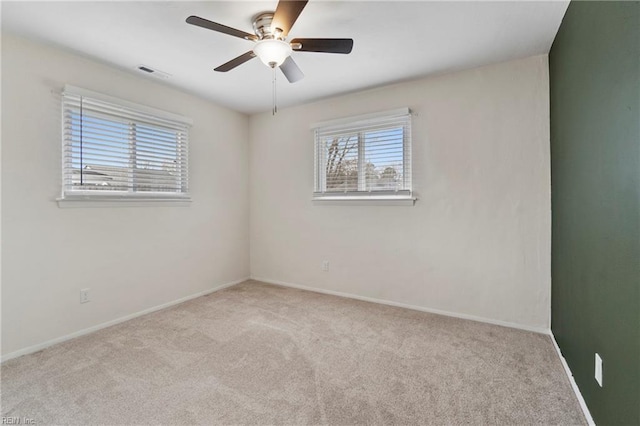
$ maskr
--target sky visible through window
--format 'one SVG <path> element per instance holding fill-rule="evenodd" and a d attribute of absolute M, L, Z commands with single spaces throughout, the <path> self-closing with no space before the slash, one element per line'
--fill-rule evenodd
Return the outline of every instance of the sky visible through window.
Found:
<path fill-rule="evenodd" d="M 129 163 L 129 123 L 103 119 L 84 114 L 81 120 L 80 113 L 73 113 L 71 130 L 72 142 L 72 167 L 78 169 L 93 165 L 112 166 L 116 167 L 121 166 L 127 167 Z"/>
<path fill-rule="evenodd" d="M 86 189 L 152 191 L 177 191 L 181 188 L 180 173 L 181 169 L 178 139 L 181 135 L 177 131 L 124 119 L 120 120 L 116 117 L 106 117 L 96 114 L 77 111 L 71 114 L 71 133 L 70 155 L 67 159 L 73 170 L 73 186 Z"/>
<path fill-rule="evenodd" d="M 129 122 L 121 122 L 84 114 L 81 122 L 80 113 L 73 113 L 71 127 L 72 143 L 72 164 L 74 168 L 83 168 L 87 166 L 98 166 L 129 167 L 135 154 L 136 167 L 143 169 L 162 169 L 177 163 L 176 132 L 141 124 L 133 124 Z M 133 145 L 129 140 L 133 134 L 134 138 Z"/>
<path fill-rule="evenodd" d="M 397 186 L 402 184 L 402 179 L 404 166 L 403 161 L 403 153 L 404 149 L 403 138 L 403 128 L 395 128 L 382 130 L 366 132 L 364 136 L 365 155 L 366 181 L 367 190 L 373 189 L 390 190 L 400 189 Z"/>
<path fill-rule="evenodd" d="M 144 169 L 172 169 L 177 163 L 177 159 L 176 132 L 140 124 L 136 124 L 136 167 Z"/>

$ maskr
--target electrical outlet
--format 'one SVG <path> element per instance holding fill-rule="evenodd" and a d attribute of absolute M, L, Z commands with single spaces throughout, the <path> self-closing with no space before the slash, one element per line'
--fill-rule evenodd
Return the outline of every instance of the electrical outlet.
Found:
<path fill-rule="evenodd" d="M 596 354 L 595 352 L 595 378 L 600 387 L 604 386 L 603 385 L 603 363 L 602 359 L 597 352 Z"/>
<path fill-rule="evenodd" d="M 80 303 L 86 303 L 90 301 L 90 299 L 89 295 L 90 289 L 89 288 L 85 288 L 80 290 Z"/>
<path fill-rule="evenodd" d="M 329 270 L 329 261 L 327 260 L 323 260 L 321 266 L 321 270 L 324 272 L 328 272 Z"/>

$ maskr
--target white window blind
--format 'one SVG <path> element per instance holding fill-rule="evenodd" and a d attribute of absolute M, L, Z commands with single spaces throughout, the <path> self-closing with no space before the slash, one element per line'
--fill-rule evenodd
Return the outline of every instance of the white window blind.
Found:
<path fill-rule="evenodd" d="M 189 119 L 170 113 L 131 103 L 84 90 L 67 86 L 62 95 L 63 145 L 63 199 L 77 197 L 119 199 L 146 198 L 157 199 L 188 198 L 188 136 L 190 123 Z"/>
<path fill-rule="evenodd" d="M 314 197 L 319 198 L 327 196 L 367 197 L 388 195 L 393 196 L 411 196 L 411 115 L 407 107 L 399 110 L 318 124 L 315 128 L 315 184 Z"/>

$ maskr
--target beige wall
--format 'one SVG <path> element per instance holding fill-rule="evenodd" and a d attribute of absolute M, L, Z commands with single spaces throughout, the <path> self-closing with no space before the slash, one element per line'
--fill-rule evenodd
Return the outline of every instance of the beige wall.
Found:
<path fill-rule="evenodd" d="M 2 35 L 2 354 L 8 354 L 228 283 L 246 278 L 249 274 L 248 197 L 248 117 L 169 88 L 152 80 L 114 69 L 63 51 Z M 60 194 L 61 140 L 59 96 L 55 95 L 66 83 L 191 117 L 190 184 L 193 201 L 190 207 L 110 207 L 61 209 L 54 200 Z M 79 288 L 91 287 L 91 303 L 79 304 Z"/>
<path fill-rule="evenodd" d="M 377 299 L 542 331 L 549 330 L 550 288 L 550 198 L 548 61 L 544 55 L 391 86 L 282 110 L 274 117 L 267 113 L 250 117 L 251 274 L 254 278 Z M 413 160 L 414 190 L 419 199 L 414 207 L 388 206 L 330 206 L 313 204 L 313 145 L 310 123 L 406 106 L 413 110 Z M 321 261 L 330 261 L 330 272 L 321 272 Z"/>

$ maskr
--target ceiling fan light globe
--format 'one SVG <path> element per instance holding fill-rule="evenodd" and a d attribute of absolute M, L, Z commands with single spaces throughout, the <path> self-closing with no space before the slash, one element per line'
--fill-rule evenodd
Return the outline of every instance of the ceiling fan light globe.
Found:
<path fill-rule="evenodd" d="M 292 53 L 292 49 L 290 45 L 284 41 L 273 39 L 264 40 L 258 41 L 254 47 L 253 51 L 264 64 L 270 67 L 280 66 Z"/>

